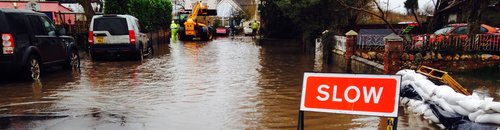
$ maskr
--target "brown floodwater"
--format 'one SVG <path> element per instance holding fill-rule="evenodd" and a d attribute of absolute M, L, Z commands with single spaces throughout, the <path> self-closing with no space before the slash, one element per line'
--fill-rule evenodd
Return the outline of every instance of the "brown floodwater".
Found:
<path fill-rule="evenodd" d="M 83 59 L 80 71 L 63 71 L 56 68 L 52 71 L 46 72 L 39 82 L 25 81 L 0 81 L 0 129 L 163 129 L 195 130 L 204 129 L 296 129 L 303 75 L 304 71 L 312 71 L 314 55 L 309 52 L 304 52 L 299 43 L 285 41 L 278 41 L 262 44 L 256 44 L 251 38 L 243 37 L 236 37 L 235 39 L 221 38 L 208 42 L 184 42 L 178 41 L 168 44 L 162 44 L 155 46 L 155 55 L 142 62 L 114 60 L 91 62 L 82 52 Z M 386 119 L 375 117 L 305 112 L 305 129 L 385 129 Z M 498 98 L 500 91 L 496 85 L 500 82 L 498 77 L 484 79 L 472 74 L 463 74 L 457 80 L 473 87 L 482 86 L 482 90 Z M 401 108 L 398 129 L 436 129 L 435 125 L 430 125 L 420 117 L 404 113 Z M 324 68 L 324 72 L 344 72 L 343 68 L 334 64 Z"/>

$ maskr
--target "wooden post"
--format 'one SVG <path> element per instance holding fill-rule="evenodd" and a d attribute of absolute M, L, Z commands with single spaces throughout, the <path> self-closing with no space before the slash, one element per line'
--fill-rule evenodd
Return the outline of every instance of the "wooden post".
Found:
<path fill-rule="evenodd" d="M 352 72 L 351 67 L 351 58 L 352 56 L 355 52 L 356 40 L 358 33 L 352 30 L 351 30 L 345 34 L 346 36 L 346 50 L 345 54 L 346 66 L 346 71 L 347 73 L 351 73 Z"/>
<path fill-rule="evenodd" d="M 402 65 L 401 58 L 402 53 L 403 55 L 403 47 L 402 45 L 403 39 L 399 36 L 393 33 L 383 38 L 385 39 L 384 40 L 385 49 L 384 54 L 384 74 L 394 74 L 398 71 L 400 70 L 400 66 Z"/>

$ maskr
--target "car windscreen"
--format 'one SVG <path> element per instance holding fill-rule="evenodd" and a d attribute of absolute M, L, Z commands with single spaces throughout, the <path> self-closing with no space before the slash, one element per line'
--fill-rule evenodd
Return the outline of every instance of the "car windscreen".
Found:
<path fill-rule="evenodd" d="M 127 23 L 125 18 L 109 17 L 100 17 L 102 18 L 98 18 L 94 19 L 94 22 L 93 31 L 107 31 L 112 35 L 128 35 L 128 28 Z"/>
<path fill-rule="evenodd" d="M 447 32 L 449 32 L 454 28 L 452 27 L 447 27 L 440 29 L 434 32 L 436 33 L 433 34 L 438 35 L 445 35 L 449 33 Z"/>

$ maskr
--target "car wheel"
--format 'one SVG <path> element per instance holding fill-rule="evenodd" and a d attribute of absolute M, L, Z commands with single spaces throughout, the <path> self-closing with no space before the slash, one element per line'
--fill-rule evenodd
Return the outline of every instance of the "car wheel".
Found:
<path fill-rule="evenodd" d="M 139 61 L 143 61 L 143 57 L 144 55 L 142 47 L 138 50 L 138 52 L 136 56 L 136 60 Z"/>
<path fill-rule="evenodd" d="M 66 69 L 78 69 L 80 66 L 80 58 L 78 53 L 75 49 L 74 51 L 72 51 L 67 63 L 63 66 L 65 70 Z"/>
<path fill-rule="evenodd" d="M 35 56 L 30 56 L 30 57 L 26 63 L 25 67 L 25 71 L 26 77 L 28 77 L 34 80 L 39 80 L 41 72 L 41 69 L 39 61 Z"/>
<path fill-rule="evenodd" d="M 148 45 L 147 52 L 148 56 L 151 57 L 152 57 L 154 53 L 154 49 L 153 49 L 152 45 Z"/>
<path fill-rule="evenodd" d="M 212 40 L 213 38 L 213 33 L 208 32 L 210 33 L 208 34 L 209 36 L 208 40 Z"/>

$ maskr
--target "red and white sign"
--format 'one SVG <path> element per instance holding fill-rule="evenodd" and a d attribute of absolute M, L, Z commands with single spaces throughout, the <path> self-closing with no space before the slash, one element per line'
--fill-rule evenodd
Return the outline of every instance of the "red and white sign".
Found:
<path fill-rule="evenodd" d="M 309 111 L 335 113 L 361 115 L 365 115 L 389 117 L 397 117 L 398 110 L 401 76 L 393 75 L 377 75 L 355 74 L 338 74 L 316 73 L 304 73 L 303 87 L 300 110 L 305 111 Z"/>

